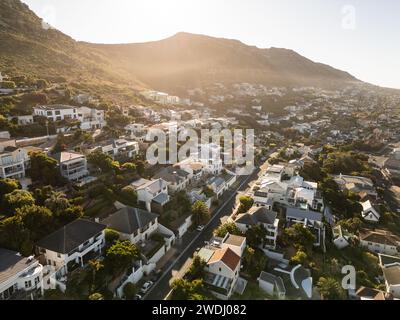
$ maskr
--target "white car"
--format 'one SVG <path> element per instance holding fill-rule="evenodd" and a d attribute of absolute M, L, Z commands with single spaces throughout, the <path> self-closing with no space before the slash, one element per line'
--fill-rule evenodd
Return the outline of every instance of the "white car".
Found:
<path fill-rule="evenodd" d="M 148 281 L 144 283 L 140 291 L 140 292 L 144 294 L 148 292 L 150 288 L 153 284 L 153 282 L 152 281 Z"/>
<path fill-rule="evenodd" d="M 203 231 L 205 227 L 202 225 L 199 226 L 195 229 L 200 232 L 202 232 Z"/>

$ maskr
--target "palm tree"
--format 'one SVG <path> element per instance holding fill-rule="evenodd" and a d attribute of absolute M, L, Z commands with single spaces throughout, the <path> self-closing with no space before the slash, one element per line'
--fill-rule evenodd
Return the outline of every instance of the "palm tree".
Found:
<path fill-rule="evenodd" d="M 49 197 L 49 198 L 45 200 L 45 206 L 49 209 L 54 213 L 57 214 L 64 210 L 66 210 L 70 205 L 69 200 L 67 199 L 65 194 L 61 192 L 57 192 L 53 191 Z"/>

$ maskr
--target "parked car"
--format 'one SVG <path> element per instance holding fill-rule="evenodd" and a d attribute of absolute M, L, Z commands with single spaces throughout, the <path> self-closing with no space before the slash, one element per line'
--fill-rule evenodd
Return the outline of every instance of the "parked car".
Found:
<path fill-rule="evenodd" d="M 152 281 L 148 281 L 144 283 L 140 291 L 140 292 L 144 294 L 147 293 L 153 284 L 153 282 Z"/>
<path fill-rule="evenodd" d="M 203 231 L 205 227 L 203 225 L 199 225 L 196 229 L 198 232 L 202 232 Z"/>

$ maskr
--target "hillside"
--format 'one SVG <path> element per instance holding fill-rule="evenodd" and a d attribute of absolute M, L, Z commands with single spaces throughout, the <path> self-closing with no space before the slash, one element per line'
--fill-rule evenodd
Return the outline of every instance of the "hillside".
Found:
<path fill-rule="evenodd" d="M 144 82 L 156 88 L 175 91 L 181 89 L 198 87 L 216 82 L 230 83 L 239 82 L 247 82 L 275 86 L 312 85 L 324 87 L 341 86 L 347 82 L 357 81 L 354 77 L 345 72 L 340 71 L 326 65 L 315 63 L 291 50 L 274 48 L 264 49 L 246 45 L 236 40 L 222 39 L 185 33 L 179 33 L 173 37 L 160 41 L 136 44 L 108 45 L 100 45 L 86 44 L 86 46 L 100 50 L 110 59 L 114 58 L 114 64 L 117 68 L 128 70 Z"/>
<path fill-rule="evenodd" d="M 96 85 L 118 86 L 142 89 L 146 87 L 176 93 L 183 92 L 187 89 L 219 82 L 225 83 L 246 82 L 275 86 L 311 85 L 323 87 L 340 87 L 357 80 L 350 75 L 326 65 L 315 63 L 290 50 L 273 48 L 269 49 L 261 49 L 246 45 L 238 41 L 184 33 L 180 33 L 170 38 L 155 42 L 115 45 L 93 44 L 78 42 L 57 30 L 43 28 L 41 19 L 34 14 L 26 5 L 17 0 L 0 0 L 0 69 L 17 73 L 31 74 L 48 79 L 63 77 L 71 81 Z"/>

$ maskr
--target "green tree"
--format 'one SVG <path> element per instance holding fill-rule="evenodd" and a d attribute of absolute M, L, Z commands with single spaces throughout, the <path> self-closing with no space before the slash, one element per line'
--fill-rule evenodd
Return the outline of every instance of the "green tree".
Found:
<path fill-rule="evenodd" d="M 263 251 L 259 249 L 255 249 L 249 246 L 247 246 L 245 250 L 244 257 L 244 265 L 245 269 L 250 276 L 254 279 L 256 279 L 265 268 L 267 263 L 267 258 Z"/>
<path fill-rule="evenodd" d="M 11 193 L 15 190 L 20 189 L 19 184 L 17 180 L 5 178 L 6 179 L 0 178 L 0 199 L 2 199 L 4 195 Z"/>
<path fill-rule="evenodd" d="M 35 202 L 35 200 L 33 196 L 29 191 L 17 189 L 8 194 L 7 193 L 4 197 L 4 205 L 9 211 L 13 212 L 18 208 L 25 206 L 33 205 Z"/>
<path fill-rule="evenodd" d="M 239 198 L 240 204 L 238 211 L 240 213 L 244 213 L 250 210 L 254 203 L 254 199 L 248 196 L 243 196 Z"/>
<path fill-rule="evenodd" d="M 283 234 L 286 241 L 290 240 L 289 241 L 306 247 L 314 244 L 316 240 L 316 239 L 315 235 L 307 228 L 303 225 L 298 223 L 290 227 L 285 229 Z"/>
<path fill-rule="evenodd" d="M 105 264 L 108 268 L 108 270 L 114 274 L 117 274 L 130 267 L 135 259 L 139 259 L 140 255 L 138 248 L 134 245 L 127 241 L 116 241 L 107 251 L 106 255 Z"/>
<path fill-rule="evenodd" d="M 124 287 L 123 289 L 123 293 L 126 300 L 134 300 L 137 292 L 137 288 L 136 288 L 135 284 L 131 283 L 127 283 Z"/>
<path fill-rule="evenodd" d="M 89 292 L 93 292 L 95 288 L 94 289 L 94 285 L 96 281 L 96 277 L 98 273 L 104 266 L 100 260 L 94 259 L 96 260 L 90 260 L 89 262 L 89 266 L 88 271 L 89 271 L 88 275 L 89 285 Z"/>
<path fill-rule="evenodd" d="M 209 209 L 206 204 L 202 201 L 196 201 L 191 208 L 194 225 L 196 226 L 200 225 L 205 224 L 209 221 L 210 217 L 210 214 Z"/>
<path fill-rule="evenodd" d="M 113 161 L 113 159 L 108 155 L 104 153 L 100 150 L 95 150 L 94 152 L 90 153 L 87 157 L 88 162 L 93 165 L 97 167 L 103 172 L 108 173 L 114 171 L 119 168 L 119 164 L 117 161 Z"/>
<path fill-rule="evenodd" d="M 14 89 L 16 86 L 15 82 L 11 81 L 1 81 L 0 83 L 0 87 L 6 89 Z"/>
<path fill-rule="evenodd" d="M 290 263 L 293 265 L 299 265 L 297 264 L 305 265 L 308 259 L 308 257 L 306 253 L 304 251 L 300 250 L 298 251 L 297 251 L 295 255 L 290 259 Z"/>
<path fill-rule="evenodd" d="M 33 205 L 29 205 L 24 207 L 16 209 L 16 215 L 21 217 L 24 227 L 29 230 L 31 240 L 36 241 L 42 238 L 52 232 L 55 228 L 52 213 L 50 210 L 44 207 Z"/>
<path fill-rule="evenodd" d="M 136 164 L 129 162 L 122 164 L 122 168 L 127 172 L 132 174 L 136 173 Z"/>
<path fill-rule="evenodd" d="M 343 300 L 345 297 L 345 293 L 339 282 L 335 279 L 330 277 L 326 278 L 324 277 L 320 277 L 318 283 L 317 282 L 317 287 L 324 300 Z"/>
<path fill-rule="evenodd" d="M 45 201 L 44 203 L 46 207 L 50 209 L 55 215 L 59 215 L 61 212 L 66 210 L 70 205 L 69 200 L 67 199 L 65 194 L 61 192 L 55 192 L 53 191 Z"/>
<path fill-rule="evenodd" d="M 21 216 L 12 216 L 14 217 L 7 218 L 0 221 L 0 247 L 6 248 L 12 250 L 20 252 L 23 256 L 28 256 L 32 253 L 33 249 L 33 243 L 30 238 L 29 230 L 26 229 L 22 220 Z"/>
<path fill-rule="evenodd" d="M 263 245 L 266 235 L 267 237 L 267 232 L 263 226 L 259 225 L 255 225 L 248 229 L 245 235 L 247 240 L 247 242 L 250 247 L 257 248 L 262 245 Z"/>
<path fill-rule="evenodd" d="M 239 236 L 243 236 L 243 234 L 241 231 L 234 222 L 226 222 L 218 227 L 215 231 L 214 234 L 215 236 L 223 238 L 224 237 L 229 233 L 230 234 Z"/>
<path fill-rule="evenodd" d="M 187 275 L 188 279 L 192 281 L 192 280 L 199 279 L 203 279 L 205 275 L 205 268 L 207 264 L 204 260 L 200 258 L 201 257 L 197 255 L 193 258 L 192 263 L 186 275 Z"/>
<path fill-rule="evenodd" d="M 110 247 L 111 245 L 116 244 L 114 243 L 120 239 L 120 235 L 119 232 L 113 229 L 107 228 L 105 231 L 105 237 L 106 247 Z"/>
<path fill-rule="evenodd" d="M 183 279 L 178 279 L 173 282 L 171 286 L 172 291 L 171 300 L 205 300 L 204 291 L 205 293 L 204 285 L 202 280 L 198 280 L 190 281 Z"/>
<path fill-rule="evenodd" d="M 44 185 L 48 185 L 57 186 L 62 180 L 58 166 L 58 164 L 56 160 L 48 156 L 42 152 L 33 152 L 30 154 L 31 166 L 30 170 L 30 175 L 33 181 L 41 183 Z"/>

